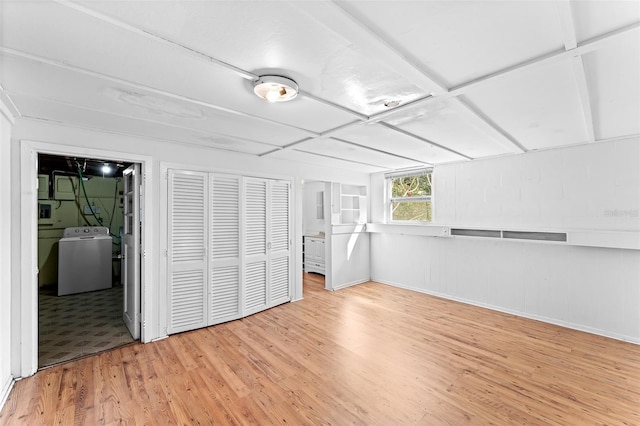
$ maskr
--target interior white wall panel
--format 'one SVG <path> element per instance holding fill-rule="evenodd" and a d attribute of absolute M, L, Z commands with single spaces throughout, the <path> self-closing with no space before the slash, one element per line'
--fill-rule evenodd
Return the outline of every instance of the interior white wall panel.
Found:
<path fill-rule="evenodd" d="M 370 280 L 370 265 L 369 261 L 370 253 L 370 236 L 365 232 L 350 232 L 341 230 L 342 226 L 334 227 L 331 236 L 331 265 L 330 269 L 331 277 L 331 289 L 336 290 L 353 285 L 362 283 Z M 346 228 L 353 228 L 353 226 L 348 226 Z"/>
<path fill-rule="evenodd" d="M 550 242 L 531 242 L 473 237 L 438 238 L 378 232 L 371 234 L 371 279 L 378 281 L 621 339 L 640 343 L 640 251 L 614 248 L 580 247 Z M 593 144 L 478 161 L 436 166 L 434 180 L 435 225 L 484 228 L 569 231 L 573 229 L 640 232 L 640 139 Z M 384 183 L 384 174 L 372 175 L 372 219 L 381 221 Z"/>
<path fill-rule="evenodd" d="M 11 263 L 12 256 L 11 235 L 12 224 L 11 215 L 11 203 L 7 202 L 10 198 L 12 184 L 11 177 L 12 166 L 10 162 L 11 158 L 10 152 L 11 146 L 10 142 L 12 123 L 13 118 L 7 110 L 5 105 L 0 100 L 0 193 L 5 201 L 0 204 L 0 325 L 0 408 L 8 394 L 13 379 L 12 374 L 11 316 L 12 312 Z"/>
<path fill-rule="evenodd" d="M 590 248 L 498 240 L 483 240 L 463 237 L 443 238 L 371 233 L 371 279 L 376 281 L 557 324 L 633 342 L 640 343 L 640 268 L 640 251 L 599 248 Z"/>
<path fill-rule="evenodd" d="M 475 227 L 523 227 L 573 229 L 634 230 L 640 229 L 640 220 L 637 210 L 640 205 L 640 139 L 634 138 L 629 140 L 585 145 L 560 149 L 534 152 L 524 155 L 437 166 L 434 181 L 435 212 L 437 223 Z"/>

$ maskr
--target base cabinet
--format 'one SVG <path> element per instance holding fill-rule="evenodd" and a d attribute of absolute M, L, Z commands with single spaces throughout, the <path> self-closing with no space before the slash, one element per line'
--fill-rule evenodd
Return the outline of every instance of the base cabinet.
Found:
<path fill-rule="evenodd" d="M 311 237 L 306 236 L 304 239 L 304 269 L 306 273 L 312 272 L 324 275 L 325 273 L 325 241 L 323 238 Z"/>

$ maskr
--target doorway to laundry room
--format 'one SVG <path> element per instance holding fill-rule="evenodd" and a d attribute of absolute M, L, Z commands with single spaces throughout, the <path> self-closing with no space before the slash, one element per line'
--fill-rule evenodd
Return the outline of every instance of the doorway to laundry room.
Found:
<path fill-rule="evenodd" d="M 130 343 L 140 338 L 139 314 L 140 310 L 140 164 L 123 162 L 115 160 L 52 155 L 40 153 L 38 157 L 38 369 L 100 352 Z"/>

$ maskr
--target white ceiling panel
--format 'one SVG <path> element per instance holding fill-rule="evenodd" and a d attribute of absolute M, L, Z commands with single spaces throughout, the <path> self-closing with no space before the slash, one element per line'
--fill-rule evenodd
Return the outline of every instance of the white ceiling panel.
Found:
<path fill-rule="evenodd" d="M 597 139 L 603 139 L 640 134 L 640 39 L 629 43 L 600 50 L 583 56 L 587 80 L 592 99 L 594 119 L 594 131 Z"/>
<path fill-rule="evenodd" d="M 427 139 L 471 158 L 475 158 L 519 152 L 517 148 L 454 98 L 424 102 L 414 107 L 409 107 L 387 117 L 384 121 Z"/>
<path fill-rule="evenodd" d="M 613 0 L 602 0 L 598 1 L 572 1 L 571 6 L 573 13 L 574 21 L 574 25 L 578 42 L 582 42 L 588 39 L 593 38 L 629 25 L 640 22 L 640 1 L 634 0 L 619 1 Z"/>
<path fill-rule="evenodd" d="M 466 95 L 477 106 L 528 149 L 538 149 L 584 143 L 588 140 L 581 103 L 571 62 L 567 60 L 544 65 L 505 77 L 496 82 L 488 83 L 469 91 Z"/>
<path fill-rule="evenodd" d="M 254 95 L 251 82 L 230 71 L 198 58 L 184 49 L 174 48 L 141 36 L 123 31 L 118 27 L 60 5 L 26 3 L 9 7 L 10 16 L 8 34 L 13 34 L 18 31 L 11 31 L 11 26 L 25 26 L 31 37 L 5 37 L 4 46 L 21 51 L 32 52 L 44 58 L 59 60 L 80 68 L 97 72 L 171 93 L 178 93 L 187 98 L 195 100 L 317 132 L 321 132 L 341 125 L 354 119 L 354 115 L 302 96 L 294 105 L 288 104 L 269 105 Z M 59 24 L 69 20 L 68 26 Z M 81 38 L 76 34 L 84 34 Z"/>
<path fill-rule="evenodd" d="M 365 173 L 374 173 L 387 170 L 387 168 L 339 159 L 329 157 L 308 152 L 304 152 L 293 149 L 288 149 L 279 151 L 269 156 L 269 158 L 274 158 L 302 164 L 306 164 L 324 167 L 336 168 Z"/>
<path fill-rule="evenodd" d="M 163 95 L 112 83 L 96 77 L 74 73 L 52 66 L 39 63 L 34 67 L 31 61 L 13 57 L 3 57 L 2 85 L 10 89 L 9 94 L 21 94 L 53 100 L 61 103 L 72 104 L 99 111 L 152 121 L 162 121 L 172 125 L 201 131 L 235 135 L 241 138 L 259 141 L 276 145 L 285 145 L 308 136 L 308 132 L 264 121 L 257 121 L 241 116 L 170 98 Z M 43 118 L 49 118 L 46 110 L 40 110 Z"/>
<path fill-rule="evenodd" d="M 409 57 L 414 58 L 422 65 L 450 87 L 455 86 L 552 51 L 562 49 L 562 34 L 554 2 L 538 1 L 394 1 L 339 2 L 342 6 L 390 41 Z"/>
<path fill-rule="evenodd" d="M 202 146 L 249 154 L 258 155 L 273 149 L 273 146 L 233 137 L 227 135 L 205 132 L 187 128 L 172 126 L 160 121 L 144 121 L 120 115 L 106 114 L 102 112 L 73 106 L 39 98 L 38 99 L 22 95 L 13 95 L 12 98 L 25 117 L 60 123 L 72 123 L 76 126 L 80 127 L 98 129 L 104 131 L 132 135 L 178 143 Z"/>
<path fill-rule="evenodd" d="M 379 60 L 376 55 L 332 30 L 295 6 L 286 2 L 215 1 L 207 2 L 100 2 L 88 1 L 82 5 L 126 23 L 174 40 L 178 43 L 250 72 L 259 74 L 270 73 L 283 74 L 297 81 L 302 90 L 367 115 L 384 110 L 384 100 L 399 97 L 408 101 L 423 96 L 427 93 L 395 71 L 392 65 Z M 334 19 L 341 18 L 337 10 Z"/>
<path fill-rule="evenodd" d="M 362 145 L 386 152 L 392 153 L 418 161 L 432 164 L 464 160 L 465 158 L 423 141 L 392 130 L 376 123 L 371 123 L 351 127 L 347 129 L 337 132 L 334 136 L 338 138 L 343 139 Z"/>
<path fill-rule="evenodd" d="M 295 146 L 295 149 L 299 151 L 325 155 L 336 158 L 340 158 L 382 168 L 403 168 L 419 166 L 424 164 L 417 161 L 395 157 L 330 138 L 325 138 L 321 139 L 317 139 L 305 142 Z"/>

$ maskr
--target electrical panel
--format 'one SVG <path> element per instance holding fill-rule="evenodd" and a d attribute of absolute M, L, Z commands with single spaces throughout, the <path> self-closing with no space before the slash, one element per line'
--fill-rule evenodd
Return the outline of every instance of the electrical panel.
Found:
<path fill-rule="evenodd" d="M 41 200 L 45 200 L 49 199 L 49 175 L 39 174 L 38 177 L 38 199 Z"/>

